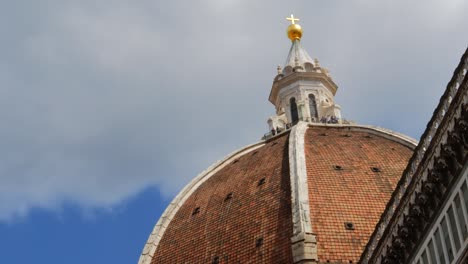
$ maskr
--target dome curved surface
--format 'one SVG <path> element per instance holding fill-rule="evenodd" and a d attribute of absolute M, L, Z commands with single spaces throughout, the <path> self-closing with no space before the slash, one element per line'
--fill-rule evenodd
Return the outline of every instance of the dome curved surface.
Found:
<path fill-rule="evenodd" d="M 348 263 L 357 261 L 407 164 L 416 142 L 404 136 L 375 127 L 346 125 L 315 125 L 299 122 L 292 130 L 245 148 L 211 167 L 192 181 L 173 201 L 160 219 L 146 245 L 139 264 L 158 263 Z"/>
<path fill-rule="evenodd" d="M 235 159 L 213 175 L 195 190 L 180 208 L 168 226 L 156 250 L 151 263 L 213 263 L 217 261 L 221 263 L 273 263 L 277 261 L 284 263 L 291 263 L 292 257 L 290 243 L 290 236 L 292 232 L 288 156 L 287 152 L 288 140 L 288 135 L 286 134 L 267 143 L 263 146 L 240 157 Z"/>
<path fill-rule="evenodd" d="M 413 152 L 411 146 L 402 144 L 384 137 L 379 133 L 369 130 L 356 131 L 348 127 L 310 127 L 305 134 L 305 150 L 311 222 L 313 232 L 317 235 L 317 248 L 318 258 L 321 262 L 340 263 L 357 263 L 375 227 Z"/>

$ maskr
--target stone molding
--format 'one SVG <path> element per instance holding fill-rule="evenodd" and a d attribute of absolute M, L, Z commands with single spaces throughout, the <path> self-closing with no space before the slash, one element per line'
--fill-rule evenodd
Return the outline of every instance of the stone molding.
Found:
<path fill-rule="evenodd" d="M 293 233 L 291 238 L 293 259 L 294 263 L 317 263 L 318 259 L 317 253 L 316 238 L 312 231 L 310 216 L 309 199 L 308 191 L 307 174 L 305 158 L 305 151 L 304 147 L 305 133 L 308 127 L 307 123 L 300 121 L 297 125 L 292 128 L 289 140 L 289 160 L 291 184 L 291 192 L 292 200 L 291 205 L 292 211 Z"/>
<path fill-rule="evenodd" d="M 137 264 L 150 264 L 158 246 L 160 241 L 171 221 L 180 208 L 196 189 L 212 176 L 227 165 L 242 156 L 263 146 L 267 141 L 262 141 L 250 145 L 235 151 L 228 155 L 223 159 L 215 163 L 196 177 L 180 191 L 178 195 L 173 199 L 157 222 L 145 245 L 142 253 Z"/>

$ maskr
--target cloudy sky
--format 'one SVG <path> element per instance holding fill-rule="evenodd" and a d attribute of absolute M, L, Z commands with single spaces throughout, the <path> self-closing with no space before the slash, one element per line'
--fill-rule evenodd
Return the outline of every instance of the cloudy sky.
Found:
<path fill-rule="evenodd" d="M 468 43 L 468 2 L 461 0 L 429 0 L 283 1 L 211 0 L 189 1 L 133 1 L 113 0 L 91 1 L 17 0 L 0 3 L 0 263 L 135 263 L 154 224 L 167 204 L 188 181 L 209 165 L 235 149 L 257 141 L 267 130 L 266 119 L 275 112 L 267 100 L 277 65 L 284 63 L 290 44 L 285 32 L 288 23 L 284 18 L 292 13 L 299 18 L 304 30 L 302 45 L 329 70 L 339 87 L 337 98 L 344 117 L 362 124 L 374 124 L 419 138 Z"/>

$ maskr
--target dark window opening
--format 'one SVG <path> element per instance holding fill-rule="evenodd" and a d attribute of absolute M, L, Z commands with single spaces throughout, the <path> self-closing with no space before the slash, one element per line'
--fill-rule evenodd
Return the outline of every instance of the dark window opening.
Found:
<path fill-rule="evenodd" d="M 200 211 L 200 207 L 198 207 L 194 209 L 192 213 L 192 215 L 195 215 L 199 213 Z"/>
<path fill-rule="evenodd" d="M 334 169 L 337 170 L 343 170 L 342 166 L 336 165 L 334 165 Z"/>
<path fill-rule="evenodd" d="M 296 101 L 294 97 L 293 96 L 290 100 L 290 107 L 291 113 L 292 123 L 295 123 L 299 121 L 298 112 Z"/>
<path fill-rule="evenodd" d="M 381 172 L 380 168 L 376 167 L 371 167 L 371 170 L 374 172 Z"/>
<path fill-rule="evenodd" d="M 217 256 L 216 255 L 213 259 L 212 264 L 219 264 L 220 260 L 221 259 Z"/>
<path fill-rule="evenodd" d="M 263 238 L 261 237 L 262 238 L 258 238 L 256 241 L 256 246 L 257 248 L 263 245 Z"/>
<path fill-rule="evenodd" d="M 267 179 L 263 178 L 259 180 L 257 186 L 259 186 L 263 185 L 266 181 L 266 180 Z"/>
<path fill-rule="evenodd" d="M 227 195 L 224 200 L 225 202 L 231 199 L 233 195 L 232 191 L 231 193 L 227 194 Z"/>
<path fill-rule="evenodd" d="M 309 94 L 309 103 L 310 115 L 312 119 L 314 122 L 318 121 L 318 114 L 316 100 L 314 95 L 313 94 Z"/>
<path fill-rule="evenodd" d="M 355 228 L 354 224 L 351 222 L 345 222 L 344 225 L 345 225 L 345 229 L 348 230 L 354 230 Z"/>

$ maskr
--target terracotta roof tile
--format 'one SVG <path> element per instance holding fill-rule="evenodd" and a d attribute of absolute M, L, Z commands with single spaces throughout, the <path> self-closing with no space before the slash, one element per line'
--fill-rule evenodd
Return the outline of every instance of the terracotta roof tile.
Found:
<path fill-rule="evenodd" d="M 349 261 L 357 262 L 366 244 L 412 153 L 412 149 L 395 142 L 376 135 L 371 136 L 366 132 L 351 131 L 345 128 L 331 127 L 312 127 L 307 130 L 305 138 L 305 148 L 312 230 L 317 236 L 318 255 L 320 262 L 327 263 L 341 262 L 349 263 Z M 354 223 L 354 230 L 349 230 L 344 227 L 346 222 Z M 335 169 L 338 165 L 342 169 Z"/>
<path fill-rule="evenodd" d="M 291 208 L 291 198 L 288 157 L 288 135 L 286 134 L 269 142 L 264 146 L 253 152 L 248 153 L 227 165 L 202 184 L 181 207 L 170 223 L 153 257 L 152 263 L 188 263 L 193 264 L 204 263 L 292 263 L 292 256 L 290 240 L 292 233 Z M 200 206 L 200 210 L 197 214 L 192 215 L 193 210 Z M 232 198 L 225 200 L 228 193 L 232 193 Z M 265 177 L 264 183 L 259 185 L 259 181 Z M 261 243 L 257 242 L 259 238 L 263 239 Z"/>

